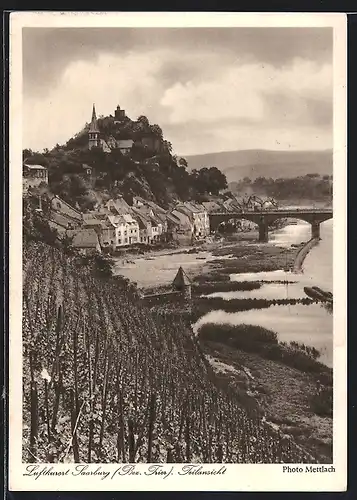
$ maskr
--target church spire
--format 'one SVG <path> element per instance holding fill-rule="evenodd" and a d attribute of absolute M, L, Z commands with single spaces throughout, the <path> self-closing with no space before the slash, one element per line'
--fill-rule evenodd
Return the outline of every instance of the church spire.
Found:
<path fill-rule="evenodd" d="M 89 131 L 91 133 L 99 133 L 99 131 L 97 123 L 97 119 L 96 115 L 95 104 L 93 103 L 92 117 L 90 126 Z"/>
<path fill-rule="evenodd" d="M 100 132 L 98 127 L 96 113 L 95 109 L 95 105 L 93 103 L 92 117 L 90 125 L 88 135 L 89 133 L 89 142 L 88 146 L 90 150 L 93 147 L 99 147 L 100 143 L 99 136 L 99 132 Z"/>

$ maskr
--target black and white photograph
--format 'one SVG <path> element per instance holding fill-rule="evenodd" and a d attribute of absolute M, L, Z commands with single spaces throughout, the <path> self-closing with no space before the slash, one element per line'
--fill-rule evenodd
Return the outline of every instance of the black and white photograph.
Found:
<path fill-rule="evenodd" d="M 126 23 L 120 16 L 107 23 L 71 21 L 71 12 L 48 19 L 38 14 L 33 23 L 24 23 L 13 45 L 20 48 L 15 62 L 22 72 L 10 92 L 21 92 L 18 109 L 13 101 L 13 121 L 20 124 L 13 147 L 13 181 L 19 183 L 12 201 L 17 218 L 12 227 L 13 266 L 19 277 L 13 292 L 13 343 L 19 368 L 10 369 L 19 412 L 11 424 L 16 430 L 17 454 L 28 486 L 65 488 L 66 480 L 98 481 L 94 487 L 115 489 L 115 475 L 135 488 L 145 480 L 162 481 L 161 489 L 177 480 L 221 485 L 226 481 L 237 490 L 246 482 L 234 465 L 276 465 L 285 482 L 319 481 L 320 487 L 344 485 L 345 422 L 335 412 L 344 412 L 345 308 L 344 122 L 337 130 L 336 121 L 346 116 L 335 105 L 337 83 L 346 76 L 336 77 L 336 44 L 336 26 L 320 14 L 303 23 L 264 22 L 264 13 L 253 23 L 224 24 L 166 23 Z M 250 474 L 264 476 L 268 490 L 269 473 L 252 468 Z M 344 28 L 344 18 L 337 15 L 337 26 Z"/>

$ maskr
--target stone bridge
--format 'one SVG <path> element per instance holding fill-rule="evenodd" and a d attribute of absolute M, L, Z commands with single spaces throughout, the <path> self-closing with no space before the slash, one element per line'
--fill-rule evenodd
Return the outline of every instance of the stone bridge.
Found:
<path fill-rule="evenodd" d="M 223 222 L 227 222 L 231 220 L 243 219 L 251 221 L 257 224 L 259 228 L 259 241 L 264 242 L 268 242 L 268 228 L 275 220 L 283 218 L 291 218 L 303 220 L 311 224 L 311 238 L 320 238 L 320 224 L 325 221 L 333 217 L 333 208 L 319 209 L 312 209 L 282 209 L 257 211 L 225 212 L 214 212 L 209 214 L 210 226 L 211 233 L 217 230 L 218 226 Z"/>

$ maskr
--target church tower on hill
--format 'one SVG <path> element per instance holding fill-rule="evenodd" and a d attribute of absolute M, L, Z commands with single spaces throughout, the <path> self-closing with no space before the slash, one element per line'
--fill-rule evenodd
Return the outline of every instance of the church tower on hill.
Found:
<path fill-rule="evenodd" d="M 100 145 L 99 130 L 97 122 L 96 112 L 95 110 L 95 106 L 93 103 L 92 117 L 89 129 L 89 149 L 91 149 L 94 147 L 99 147 Z"/>

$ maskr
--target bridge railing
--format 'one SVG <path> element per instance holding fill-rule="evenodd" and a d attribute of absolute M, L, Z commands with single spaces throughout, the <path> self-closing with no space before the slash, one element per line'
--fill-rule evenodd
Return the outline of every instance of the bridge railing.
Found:
<path fill-rule="evenodd" d="M 322 213 L 320 214 L 329 213 L 333 213 L 333 208 L 323 209 L 316 209 L 312 208 L 310 209 L 272 209 L 256 210 L 226 211 L 216 212 L 212 212 L 207 215 L 212 216 L 218 215 L 253 214 L 267 214 L 265 213 L 274 214 L 295 214 L 308 213 Z"/>

